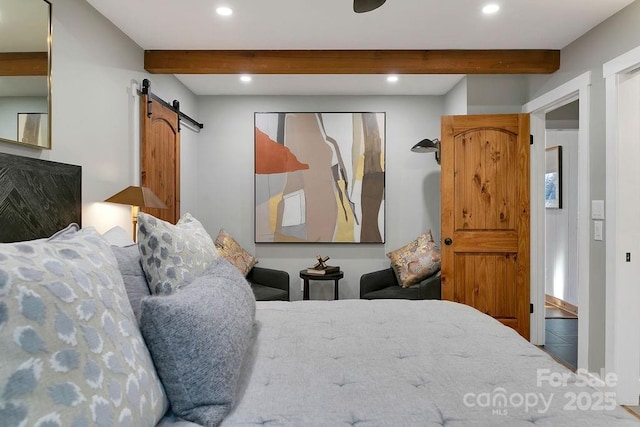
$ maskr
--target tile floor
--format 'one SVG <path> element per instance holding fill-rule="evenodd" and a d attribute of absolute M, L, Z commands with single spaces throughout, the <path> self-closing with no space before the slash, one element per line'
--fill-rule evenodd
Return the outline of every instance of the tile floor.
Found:
<path fill-rule="evenodd" d="M 546 343 L 543 349 L 554 356 L 558 360 L 562 362 L 569 368 L 575 370 L 577 366 L 578 320 L 569 313 L 553 307 L 547 307 L 545 320 L 546 326 L 545 341 Z M 640 406 L 625 406 L 626 409 L 640 419 Z"/>
<path fill-rule="evenodd" d="M 577 366 L 578 325 L 578 318 L 571 319 L 563 318 L 551 318 L 545 320 L 546 327 L 545 340 L 545 345 L 543 349 L 565 363 L 571 369 L 576 370 Z"/>

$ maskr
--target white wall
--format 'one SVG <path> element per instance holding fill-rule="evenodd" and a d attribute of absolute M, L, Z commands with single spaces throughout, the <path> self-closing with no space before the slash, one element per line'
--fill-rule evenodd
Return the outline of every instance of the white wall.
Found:
<path fill-rule="evenodd" d="M 623 404 L 637 405 L 640 393 L 640 333 L 640 313 L 638 306 L 640 295 L 638 280 L 640 273 L 637 257 L 640 252 L 640 228 L 638 224 L 640 176 L 640 93 L 640 48 L 636 48 L 604 66 L 607 83 L 607 166 L 615 171 L 615 175 L 608 178 L 607 187 L 609 201 L 606 207 L 607 259 L 607 279 L 606 370 L 616 374 L 619 379 L 616 389 L 618 402 Z"/>
<path fill-rule="evenodd" d="M 144 77 L 151 78 L 153 90 L 168 101 L 179 99 L 181 108 L 191 116 L 197 118 L 197 106 L 194 95 L 172 76 L 147 75 L 143 68 L 143 50 L 83 0 L 53 0 L 52 105 L 52 150 L 40 150 L 0 142 L 0 152 L 15 154 L 74 164 L 82 166 L 83 226 L 94 226 L 102 233 L 116 224 L 131 230 L 130 211 L 129 207 L 99 202 L 137 181 L 133 174 L 136 167 L 135 149 L 139 136 L 138 98 L 132 94 L 132 83 L 141 82 Z M 197 204 L 195 162 L 197 155 L 197 135 L 187 130 L 182 131 L 182 160 L 195 166 L 184 168 L 182 175 L 182 210 L 195 210 Z"/>
<path fill-rule="evenodd" d="M 201 135 L 198 163 L 198 181 L 199 191 L 197 216 L 213 236 L 223 227 L 249 251 L 258 255 L 259 265 L 288 271 L 291 278 L 291 300 L 303 299 L 300 289 L 299 271 L 311 265 L 318 254 L 330 255 L 332 265 L 340 265 L 345 272 L 345 278 L 340 281 L 340 298 L 359 298 L 359 281 L 361 274 L 389 267 L 389 260 L 384 254 L 411 241 L 427 228 L 431 228 L 437 241 L 440 237 L 440 168 L 433 155 L 411 152 L 410 148 L 420 139 L 440 134 L 440 117 L 443 111 L 443 97 L 413 96 L 376 96 L 356 97 L 340 96 L 290 97 L 217 96 L 199 98 L 199 112 L 206 125 Z M 254 244 L 254 112 L 276 112 L 280 111 L 330 112 L 363 111 L 386 112 L 386 241 L 385 245 L 363 244 Z M 318 282 L 312 285 L 311 298 L 332 299 L 332 282 Z"/>
<path fill-rule="evenodd" d="M 520 75 L 468 75 L 467 82 L 468 114 L 497 114 L 520 113 L 522 109 L 522 105 L 526 102 L 526 80 L 524 76 Z"/>
<path fill-rule="evenodd" d="M 640 45 L 640 1 L 636 1 L 619 12 L 561 50 L 561 62 L 559 71 L 551 75 L 533 75 L 528 77 L 528 101 L 533 99 L 588 71 L 592 71 L 590 95 L 591 100 L 590 123 L 590 200 L 598 199 L 605 200 L 605 87 L 602 71 L 602 64 Z M 591 241 L 590 249 L 589 344 L 589 371 L 597 372 L 604 367 L 605 345 L 605 241 Z M 608 175 L 616 171 L 606 171 Z M 627 286 L 638 285 L 634 283 Z"/>
<path fill-rule="evenodd" d="M 468 106 L 468 98 L 467 77 L 465 76 L 445 95 L 444 104 L 444 115 L 466 115 Z"/>
<path fill-rule="evenodd" d="M 578 200 L 577 196 L 578 178 L 578 130 L 547 130 L 546 135 L 546 147 L 562 146 L 562 192 L 563 204 L 562 209 L 545 209 L 545 216 L 545 289 L 546 293 L 578 307 L 577 249 L 577 226 Z"/>

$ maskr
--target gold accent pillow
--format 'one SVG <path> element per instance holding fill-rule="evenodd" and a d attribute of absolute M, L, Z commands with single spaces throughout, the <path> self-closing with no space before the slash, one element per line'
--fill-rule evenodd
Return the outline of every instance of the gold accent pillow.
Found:
<path fill-rule="evenodd" d="M 436 272 L 440 269 L 441 261 L 439 250 L 431 234 L 431 230 L 428 230 L 413 241 L 402 247 L 386 254 L 391 259 L 391 266 L 395 273 L 399 284 L 404 288 L 411 286 L 423 280 Z"/>
<path fill-rule="evenodd" d="M 214 243 L 217 249 L 219 254 L 232 264 L 233 264 L 245 277 L 257 262 L 257 259 L 243 248 L 241 246 L 234 238 L 223 229 L 220 229 L 219 233 L 216 238 Z"/>

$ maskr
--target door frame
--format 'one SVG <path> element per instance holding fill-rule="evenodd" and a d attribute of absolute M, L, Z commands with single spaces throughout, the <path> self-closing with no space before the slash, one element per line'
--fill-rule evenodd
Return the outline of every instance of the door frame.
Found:
<path fill-rule="evenodd" d="M 637 405 L 640 392 L 638 358 L 640 351 L 640 337 L 636 334 L 629 334 L 629 330 L 640 323 L 640 314 L 637 309 L 639 291 L 637 285 L 639 269 L 637 263 L 625 261 L 625 252 L 634 253 L 634 257 L 640 256 L 639 243 L 632 238 L 637 235 L 638 226 L 636 222 L 630 222 L 627 213 L 630 203 L 627 199 L 624 207 L 619 201 L 624 200 L 626 194 L 637 194 L 637 183 L 640 178 L 638 173 L 631 177 L 626 176 L 624 180 L 619 178 L 619 164 L 622 159 L 631 160 L 639 158 L 638 147 L 619 137 L 618 86 L 621 77 L 626 74 L 630 74 L 640 67 L 640 46 L 617 57 L 603 65 L 603 74 L 606 90 L 606 186 L 607 202 L 605 211 L 606 257 L 605 372 L 617 374 L 616 395 L 619 404 Z"/>
<path fill-rule="evenodd" d="M 577 265 L 579 314 L 578 319 L 578 369 L 588 370 L 589 338 L 589 304 L 590 276 L 589 268 L 590 252 L 590 120 L 590 98 L 591 72 L 586 72 L 531 101 L 523 106 L 523 112 L 531 114 L 531 133 L 535 139 L 531 151 L 531 300 L 535 308 L 531 324 L 531 343 L 543 346 L 545 337 L 545 241 L 536 236 L 544 236 L 545 226 L 544 188 L 546 113 L 576 100 L 579 102 L 578 159 L 578 225 L 577 236 L 578 244 Z"/>

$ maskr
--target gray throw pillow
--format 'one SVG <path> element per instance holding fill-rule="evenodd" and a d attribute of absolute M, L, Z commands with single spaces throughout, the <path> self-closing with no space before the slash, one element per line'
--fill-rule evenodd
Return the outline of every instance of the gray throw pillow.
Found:
<path fill-rule="evenodd" d="M 150 295 L 150 293 L 145 275 L 141 263 L 141 258 L 137 244 L 123 247 L 115 246 L 110 247 L 118 263 L 118 266 L 123 279 L 128 298 L 136 318 L 139 322 L 140 316 L 140 306 L 142 298 Z"/>
<path fill-rule="evenodd" d="M 142 300 L 141 329 L 159 375 L 163 383 L 173 411 L 179 417 L 200 424 L 210 426 L 217 425 L 232 407 L 240 370 L 245 353 L 251 341 L 255 312 L 255 299 L 249 285 L 236 268 L 222 258 L 218 258 L 203 275 L 171 295 L 146 297 Z"/>

